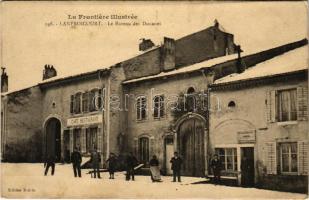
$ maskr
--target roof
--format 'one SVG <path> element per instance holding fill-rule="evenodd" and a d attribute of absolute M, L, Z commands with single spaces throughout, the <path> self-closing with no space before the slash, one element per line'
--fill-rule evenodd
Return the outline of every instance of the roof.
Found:
<path fill-rule="evenodd" d="M 170 76 L 181 74 L 188 73 L 212 67 L 216 65 L 220 64 L 237 59 L 238 55 L 236 54 L 231 54 L 233 55 L 228 55 L 215 58 L 204 61 L 191 65 L 173 70 L 173 71 L 164 72 L 154 75 L 138 78 L 124 81 L 123 84 L 127 84 L 139 82 L 149 80 L 165 77 Z M 244 57 L 256 54 L 265 51 L 270 50 L 268 49 L 257 49 L 259 50 L 243 52 L 241 56 Z M 274 47 L 272 49 L 283 46 L 281 44 L 280 46 Z M 276 57 L 280 57 L 282 56 L 278 56 Z M 289 63 L 292 64 L 292 63 L 293 62 Z M 246 70 L 249 71 L 249 70 L 250 69 Z M 303 61 L 305 60 L 304 58 Z M 254 71 L 253 74 L 255 73 Z"/>
<path fill-rule="evenodd" d="M 308 51 L 308 45 L 289 51 L 281 55 L 275 57 L 269 60 L 265 61 L 247 69 L 243 73 L 237 74 L 232 74 L 224 77 L 215 81 L 213 85 L 229 84 L 230 83 L 248 80 L 259 78 L 267 77 L 282 74 L 286 74 L 294 72 L 308 69 L 308 58 L 309 60 Z"/>

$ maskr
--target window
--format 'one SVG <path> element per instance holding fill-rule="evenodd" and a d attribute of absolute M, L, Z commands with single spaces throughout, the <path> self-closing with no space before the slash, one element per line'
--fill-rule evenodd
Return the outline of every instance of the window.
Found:
<path fill-rule="evenodd" d="M 82 112 L 88 112 L 89 110 L 89 105 L 88 100 L 89 102 L 88 98 L 89 100 L 89 92 L 86 92 L 82 94 Z"/>
<path fill-rule="evenodd" d="M 97 111 L 101 109 L 102 105 L 102 90 L 100 89 L 93 89 L 92 91 L 91 89 L 90 96 L 90 111 Z"/>
<path fill-rule="evenodd" d="M 91 112 L 100 110 L 103 106 L 104 98 L 102 94 L 102 89 L 94 89 L 89 92 L 80 93 L 82 92 L 80 92 L 70 96 L 70 112 L 71 114 L 75 114 Z"/>
<path fill-rule="evenodd" d="M 187 94 L 185 94 L 185 102 L 186 102 L 185 106 L 188 111 L 191 112 L 195 111 L 196 107 L 196 103 L 195 90 L 193 87 L 190 87 L 189 89 L 188 87 Z"/>
<path fill-rule="evenodd" d="M 81 129 L 74 129 L 73 132 L 73 148 L 78 148 L 76 149 L 82 150 L 80 149 L 81 147 Z"/>
<path fill-rule="evenodd" d="M 149 138 L 145 137 L 141 137 L 143 138 L 139 138 L 138 153 L 140 162 L 144 164 L 148 164 L 149 158 Z"/>
<path fill-rule="evenodd" d="M 155 96 L 154 99 L 154 118 L 160 118 L 164 116 L 164 96 L 162 95 L 157 95 L 159 96 Z"/>
<path fill-rule="evenodd" d="M 237 169 L 237 157 L 236 148 L 216 148 L 215 150 L 218 155 L 220 160 L 221 160 L 222 164 L 223 170 L 230 171 L 236 171 Z"/>
<path fill-rule="evenodd" d="M 236 107 L 236 105 L 234 101 L 230 101 L 228 104 L 229 109 L 230 108 L 232 108 Z"/>
<path fill-rule="evenodd" d="M 297 151 L 297 144 L 296 142 L 292 142 L 290 143 L 281 143 L 280 148 L 280 159 L 281 172 L 284 173 L 288 173 L 297 172 L 298 170 L 298 163 L 297 156 L 298 158 Z"/>
<path fill-rule="evenodd" d="M 77 93 L 76 95 L 75 93 L 75 104 L 73 105 L 75 105 L 74 109 L 74 113 L 79 114 L 77 113 L 81 113 L 81 93 Z"/>
<path fill-rule="evenodd" d="M 137 113 L 137 120 L 141 120 L 146 119 L 146 106 L 147 108 L 146 97 L 144 96 L 139 97 L 137 99 L 136 108 L 137 110 L 136 109 Z"/>
<path fill-rule="evenodd" d="M 97 149 L 97 134 L 98 128 L 96 127 L 92 127 L 94 128 L 87 128 L 86 131 L 86 151 L 90 153 L 94 150 L 92 149 Z"/>
<path fill-rule="evenodd" d="M 295 89 L 292 89 L 288 90 L 284 90 L 278 91 L 277 100 L 278 104 L 277 105 L 277 112 L 278 120 L 279 122 L 288 121 L 293 121 L 297 120 L 297 90 Z"/>

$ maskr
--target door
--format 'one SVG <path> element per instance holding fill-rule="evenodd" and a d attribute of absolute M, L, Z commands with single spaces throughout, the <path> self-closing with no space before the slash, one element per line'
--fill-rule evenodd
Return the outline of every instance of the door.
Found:
<path fill-rule="evenodd" d="M 55 118 L 50 118 L 52 119 L 49 119 L 46 125 L 46 154 L 56 156 L 56 161 L 58 161 L 58 163 L 61 159 L 61 124 L 59 120 Z"/>
<path fill-rule="evenodd" d="M 254 175 L 255 177 L 254 170 L 254 148 L 252 147 L 244 147 L 242 148 L 241 149 L 241 185 L 247 187 L 255 186 L 254 185 Z"/>
<path fill-rule="evenodd" d="M 65 130 L 64 133 L 64 161 L 68 163 L 70 162 L 70 132 L 69 130 Z"/>
<path fill-rule="evenodd" d="M 179 151 L 183 160 L 183 164 L 182 169 L 184 175 L 191 176 L 201 177 L 205 176 L 205 168 L 204 137 L 204 124 L 201 120 L 194 118 L 190 118 L 181 124 L 179 128 Z"/>
<path fill-rule="evenodd" d="M 174 145 L 173 138 L 165 138 L 165 161 L 166 175 L 170 175 L 172 174 L 171 165 L 170 161 L 173 156 L 174 152 Z"/>

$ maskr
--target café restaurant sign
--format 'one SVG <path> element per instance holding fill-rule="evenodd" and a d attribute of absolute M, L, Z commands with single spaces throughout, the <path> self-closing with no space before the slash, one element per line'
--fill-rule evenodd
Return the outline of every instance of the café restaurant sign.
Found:
<path fill-rule="evenodd" d="M 69 118 L 67 121 L 67 126 L 73 126 L 88 125 L 93 124 L 102 123 L 102 115 L 100 114 L 98 115 L 94 115 L 82 117 L 74 118 Z"/>
<path fill-rule="evenodd" d="M 238 135 L 238 143 L 255 143 L 256 139 L 255 130 L 250 130 L 246 131 L 239 131 L 237 137 Z"/>

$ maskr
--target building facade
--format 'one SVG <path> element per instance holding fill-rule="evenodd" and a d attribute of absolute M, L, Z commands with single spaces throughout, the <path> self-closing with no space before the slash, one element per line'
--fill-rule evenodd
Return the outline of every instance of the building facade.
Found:
<path fill-rule="evenodd" d="M 140 48 L 141 52 L 136 56 L 113 65 L 95 71 L 59 78 L 54 67 L 49 65 L 44 66 L 43 81 L 32 87 L 12 92 L 2 93 L 1 109 L 2 117 L 2 159 L 11 162 L 39 162 L 49 154 L 56 155 L 59 162 L 70 162 L 70 153 L 77 147 L 82 153 L 84 157 L 89 157 L 91 151 L 96 149 L 101 153 L 103 168 L 108 155 L 112 152 L 120 156 L 133 152 L 141 163 L 147 168 L 152 155 L 157 155 L 164 173 L 171 174 L 170 159 L 175 151 L 179 152 L 184 161 L 182 171 L 184 175 L 203 177 L 210 175 L 209 160 L 213 154 L 214 136 L 209 125 L 209 106 L 212 99 L 209 98 L 209 87 L 214 81 L 235 73 L 241 73 L 258 64 L 305 45 L 309 41 L 305 39 L 270 49 L 250 53 L 242 52 L 241 48 L 234 43 L 232 34 L 222 31 L 217 21 L 214 26 L 176 40 L 164 37 L 162 46 L 155 46 L 149 39 L 141 41 Z M 235 165 L 238 170 L 240 161 Z"/>
<path fill-rule="evenodd" d="M 217 80 L 211 87 L 211 111 L 209 123 L 210 134 L 209 139 L 209 147 L 212 155 L 218 154 L 223 164 L 223 177 L 237 181 L 239 185 L 257 186 L 265 188 L 280 189 L 289 191 L 302 192 L 307 191 L 308 181 L 308 97 L 308 65 L 305 58 L 308 58 L 307 45 L 279 56 L 237 75 L 225 77 Z"/>

